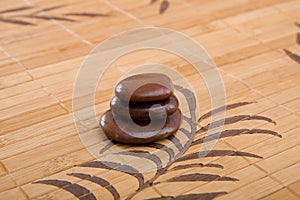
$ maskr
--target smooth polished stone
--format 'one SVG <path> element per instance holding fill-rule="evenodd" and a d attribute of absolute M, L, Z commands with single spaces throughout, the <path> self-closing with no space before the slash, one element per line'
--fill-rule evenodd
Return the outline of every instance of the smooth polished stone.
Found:
<path fill-rule="evenodd" d="M 110 110 L 103 114 L 100 120 L 100 125 L 107 137 L 114 141 L 116 141 L 129 144 L 142 144 L 152 142 L 166 138 L 176 133 L 180 127 L 182 115 L 180 110 L 178 109 L 176 112 L 169 116 L 168 117 L 164 126 L 157 134 L 156 132 L 159 130 L 151 130 L 145 131 L 141 133 L 134 133 L 134 135 L 130 134 L 130 135 L 121 130 L 116 123 L 113 117 L 111 110 Z M 145 126 L 146 124 L 141 123 L 140 126 Z"/>
<path fill-rule="evenodd" d="M 173 93 L 173 85 L 171 79 L 167 76 L 162 74 L 156 73 L 148 73 L 142 74 L 132 76 L 127 78 L 123 80 L 118 83 L 115 89 L 115 93 L 118 98 L 124 101 L 131 102 L 141 102 L 158 101 L 168 99 Z"/>
<path fill-rule="evenodd" d="M 150 119 L 149 115 L 150 109 L 153 114 L 153 120 L 156 120 L 164 118 L 164 112 L 166 112 L 168 116 L 169 115 L 173 114 L 178 108 L 179 104 L 178 100 L 175 95 L 173 95 L 168 99 L 159 101 L 151 102 L 130 102 L 129 104 L 125 102 L 120 100 L 118 97 L 114 97 L 111 102 L 110 106 L 112 111 L 114 115 L 118 115 L 125 118 L 128 117 L 127 109 L 129 108 L 130 117 L 134 120 L 142 120 L 146 121 L 150 120 Z M 157 106 L 152 106 L 155 105 Z"/>

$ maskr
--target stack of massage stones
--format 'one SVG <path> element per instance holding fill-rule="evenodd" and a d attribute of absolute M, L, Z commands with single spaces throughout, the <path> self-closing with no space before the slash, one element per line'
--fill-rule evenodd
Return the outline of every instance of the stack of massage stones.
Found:
<path fill-rule="evenodd" d="M 162 74 L 154 73 L 148 73 L 146 74 L 141 74 L 132 76 L 125 79 L 118 83 L 115 89 L 115 97 L 111 100 L 110 107 L 111 109 L 103 114 L 100 120 L 100 125 L 107 137 L 111 140 L 129 144 L 140 144 L 147 143 L 166 138 L 176 133 L 180 127 L 182 114 L 178 107 L 179 107 L 178 99 L 176 97 L 173 93 L 173 84 L 170 78 Z M 146 127 L 150 122 L 152 125 L 150 129 L 133 130 L 129 133 L 120 128 L 116 122 L 116 118 L 129 127 L 131 122 L 140 127 Z M 151 119 L 149 114 L 151 111 Z"/>

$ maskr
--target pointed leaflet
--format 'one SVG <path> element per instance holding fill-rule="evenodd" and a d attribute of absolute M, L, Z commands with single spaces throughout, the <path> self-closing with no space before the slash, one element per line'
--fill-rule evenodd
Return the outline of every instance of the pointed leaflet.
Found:
<path fill-rule="evenodd" d="M 183 147 L 179 139 L 174 135 L 171 136 L 167 138 L 167 139 L 171 141 L 176 147 L 179 151 L 180 152 L 184 151 L 183 150 Z"/>
<path fill-rule="evenodd" d="M 146 146 L 148 147 L 158 149 L 166 152 L 167 153 L 168 153 L 169 157 L 169 161 L 170 163 L 175 156 L 175 154 L 173 150 L 174 149 L 172 149 L 169 147 L 163 144 L 157 143 L 151 143 Z"/>
<path fill-rule="evenodd" d="M 94 161 L 90 162 L 79 165 L 81 167 L 100 168 L 105 169 L 122 172 L 132 176 L 136 178 L 138 182 L 140 187 L 142 186 L 144 182 L 144 178 L 143 174 L 139 173 L 140 172 L 136 169 L 130 166 L 126 165 L 122 165 L 118 163 L 113 162 L 99 161 Z"/>
<path fill-rule="evenodd" d="M 219 120 L 211 123 L 207 125 L 201 129 L 200 130 L 204 131 L 209 129 L 207 128 L 214 128 L 219 127 L 223 125 L 232 124 L 242 121 L 255 120 L 259 120 L 268 122 L 272 123 L 276 125 L 276 122 L 274 121 L 270 118 L 264 116 L 256 115 L 240 115 L 236 116 L 225 118 L 225 122 L 224 119 Z"/>
<path fill-rule="evenodd" d="M 40 13 L 53 10 L 63 7 L 65 7 L 65 5 L 59 5 L 55 6 L 52 6 L 47 8 L 41 9 L 39 9 L 39 10 L 32 13 L 31 15 L 39 14 Z"/>
<path fill-rule="evenodd" d="M 120 199 L 120 196 L 118 192 L 115 188 L 114 186 L 113 186 L 107 181 L 106 180 L 96 176 L 92 176 L 88 174 L 76 173 L 70 173 L 72 174 L 67 174 L 67 175 L 75 177 L 83 180 L 87 180 L 101 186 L 110 192 L 111 194 L 114 198 L 114 200 L 116 200 Z"/>
<path fill-rule="evenodd" d="M 188 130 L 184 128 L 180 128 L 180 131 L 184 133 L 189 139 L 192 139 L 193 135 L 189 132 L 191 131 L 188 131 Z M 192 128 L 193 124 L 191 123 L 190 123 L 187 121 L 190 125 Z"/>
<path fill-rule="evenodd" d="M 206 142 L 223 138 L 227 137 L 231 137 L 243 135 L 250 134 L 267 134 L 279 137 L 280 139 L 282 136 L 280 134 L 274 131 L 265 129 L 233 129 L 229 130 L 226 130 L 221 132 L 221 136 L 219 133 L 215 133 L 205 137 L 197 139 L 198 140 L 193 141 L 192 146 L 204 143 L 205 142 Z"/>
<path fill-rule="evenodd" d="M 204 143 L 205 142 L 207 142 L 213 140 L 220 139 L 226 137 L 230 137 L 240 135 L 247 132 L 248 131 L 250 130 L 248 129 L 234 129 L 232 130 L 226 130 L 221 132 L 221 134 L 219 134 L 219 132 L 203 137 L 193 141 L 192 146 Z"/>
<path fill-rule="evenodd" d="M 202 181 L 206 182 L 215 181 L 238 181 L 238 179 L 230 177 L 225 176 L 221 176 L 213 174 L 208 174 L 196 173 L 192 173 L 194 174 L 181 175 L 177 177 L 172 178 L 167 180 L 167 182 L 187 182 Z"/>
<path fill-rule="evenodd" d="M 211 114 L 216 114 L 225 110 L 229 110 L 237 108 L 243 106 L 250 104 L 257 103 L 255 102 L 238 102 L 240 103 L 236 103 L 228 105 L 223 106 L 215 109 L 201 116 L 198 120 L 198 122 L 200 122 L 205 119 L 211 116 L 213 115 Z"/>
<path fill-rule="evenodd" d="M 278 133 L 277 132 L 265 129 L 252 129 L 250 130 L 249 130 L 248 134 L 252 134 L 256 133 L 261 134 L 268 134 L 276 136 L 280 138 L 283 138 L 281 137 L 283 136 Z"/>
<path fill-rule="evenodd" d="M 49 11 L 57 9 L 63 7 L 65 7 L 65 5 L 58 5 L 56 6 L 52 6 L 41 10 L 44 11 Z"/>
<path fill-rule="evenodd" d="M 157 167 L 157 169 L 160 169 L 162 166 L 162 162 L 160 158 L 154 154 L 149 153 L 148 151 L 140 150 L 130 150 L 126 151 L 122 151 L 115 154 L 124 155 L 128 155 L 136 157 L 143 158 L 147 159 L 155 163 Z"/>
<path fill-rule="evenodd" d="M 161 4 L 160 3 L 160 8 L 159 13 L 162 14 L 167 10 L 169 6 L 169 2 L 167 0 L 163 0 Z"/>
<path fill-rule="evenodd" d="M 158 1 L 156 0 L 151 0 L 150 3 L 151 4 L 153 4 Z"/>
<path fill-rule="evenodd" d="M 288 50 L 284 49 L 284 51 L 286 54 L 288 56 L 293 60 L 298 63 L 300 64 L 300 56 L 291 52 Z"/>
<path fill-rule="evenodd" d="M 175 196 L 164 196 L 155 198 L 145 199 L 148 200 L 187 200 L 185 199 L 192 200 L 212 200 L 216 198 L 217 197 L 227 194 L 227 192 L 215 192 L 211 193 L 207 193 L 193 194 L 182 195 L 174 197 Z"/>
<path fill-rule="evenodd" d="M 193 163 L 193 164 L 180 165 L 176 166 L 168 171 L 174 171 L 184 169 L 199 167 L 207 167 L 218 168 L 222 169 L 225 168 L 221 165 L 212 163 L 210 164 L 197 163 Z"/>
<path fill-rule="evenodd" d="M 10 9 L 0 11 L 0 14 L 8 13 L 20 11 L 31 9 L 35 8 L 31 6 L 23 6 L 25 7 L 21 7 Z"/>
<path fill-rule="evenodd" d="M 99 152 L 101 154 L 105 153 L 105 152 L 115 145 L 116 145 L 116 142 L 112 141 L 108 141 L 110 142 L 102 148 Z"/>
<path fill-rule="evenodd" d="M 28 22 L 25 21 L 12 19 L 8 19 L 0 18 L 0 21 L 7 23 L 15 24 L 22 25 L 30 25 L 34 26 L 35 24 Z"/>
<path fill-rule="evenodd" d="M 69 192 L 79 199 L 85 199 L 96 200 L 96 197 L 86 188 L 77 184 L 66 181 L 58 180 L 43 180 L 39 181 L 33 183 L 35 184 L 42 184 L 55 186 Z"/>
<path fill-rule="evenodd" d="M 67 13 L 63 15 L 68 16 L 72 16 L 87 17 L 107 17 L 111 15 L 107 14 L 93 13 Z"/>
<path fill-rule="evenodd" d="M 254 154 L 250 154 L 252 153 L 238 151 L 228 150 L 210 150 L 206 156 L 207 157 L 213 157 L 230 156 L 241 156 L 257 158 L 262 158 L 261 156 Z M 198 159 L 200 154 L 201 153 L 203 153 L 204 154 L 208 152 L 201 152 L 196 152 L 185 155 L 178 159 L 176 162 L 179 162 L 189 160 Z"/>
<path fill-rule="evenodd" d="M 48 16 L 29 15 L 25 17 L 32 18 L 33 18 L 45 20 L 52 20 L 63 21 L 73 22 L 77 21 L 69 18 L 60 17 Z"/>

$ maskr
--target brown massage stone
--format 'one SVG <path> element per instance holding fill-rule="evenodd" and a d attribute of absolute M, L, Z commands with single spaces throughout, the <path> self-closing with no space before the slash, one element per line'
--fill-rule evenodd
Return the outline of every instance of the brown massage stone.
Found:
<path fill-rule="evenodd" d="M 153 135 L 153 130 L 149 130 L 142 133 L 136 133 L 136 138 L 132 133 L 131 135 L 127 134 L 120 129 L 117 125 L 113 117 L 111 110 L 108 111 L 101 117 L 100 124 L 107 137 L 114 141 L 116 141 L 129 144 L 140 144 L 152 142 L 166 138 L 176 133 L 179 128 L 180 128 L 181 120 L 182 115 L 180 110 L 178 109 L 176 112 L 169 116 L 168 117 L 166 122 L 164 126 L 157 134 Z M 137 123 L 139 125 L 145 125 L 145 122 L 142 121 Z"/>
<path fill-rule="evenodd" d="M 115 93 L 118 98 L 122 100 L 126 101 L 130 100 L 130 102 L 139 102 L 158 101 L 168 99 L 173 93 L 173 86 L 172 82 L 170 78 L 162 74 L 154 73 L 145 74 L 135 75 L 127 78 L 118 83 L 115 89 Z M 140 87 L 135 90 L 133 89 L 136 85 L 140 85 Z"/>
<path fill-rule="evenodd" d="M 129 106 L 129 111 L 130 115 L 133 120 L 142 120 L 149 121 L 150 119 L 149 115 L 150 109 L 154 114 L 154 118 L 156 119 L 160 119 L 163 117 L 160 113 L 164 110 L 166 110 L 168 116 L 174 113 L 178 108 L 179 104 L 178 100 L 175 95 L 172 95 L 171 97 L 165 100 L 162 100 L 154 102 L 130 102 L 129 104 L 121 100 L 117 97 L 116 96 L 112 99 L 111 104 L 110 106 L 113 113 L 117 113 L 119 116 L 126 117 L 127 115 L 128 110 L 126 110 L 126 107 Z M 154 104 L 159 105 L 160 106 L 153 106 Z"/>
<path fill-rule="evenodd" d="M 142 74 L 129 77 L 118 83 L 115 89 L 115 96 L 111 101 L 110 105 L 111 109 L 102 115 L 100 121 L 100 125 L 107 137 L 111 140 L 129 144 L 140 144 L 147 143 L 166 138 L 176 133 L 180 127 L 182 116 L 181 112 L 179 109 L 179 101 L 173 93 L 173 84 L 170 78 L 162 74 L 154 73 Z M 118 118 L 122 124 L 126 126 L 127 133 L 118 126 L 114 117 Z M 137 130 L 133 129 L 137 127 L 129 127 L 130 121 L 142 129 Z M 163 125 L 161 120 L 165 120 Z M 152 126 L 147 126 L 150 122 Z M 167 114 L 167 118 L 165 119 L 165 114 Z M 150 117 L 150 111 L 151 113 L 151 120 Z"/>

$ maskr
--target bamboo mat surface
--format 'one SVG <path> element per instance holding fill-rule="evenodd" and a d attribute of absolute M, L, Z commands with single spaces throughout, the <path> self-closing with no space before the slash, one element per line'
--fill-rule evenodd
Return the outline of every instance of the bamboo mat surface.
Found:
<path fill-rule="evenodd" d="M 39 0 L 0 1 L 0 109 L 0 199 L 170 199 L 300 199 L 300 20 L 300 0 L 209 0 L 153 0 L 72 0 L 61 1 Z M 160 63 L 184 76 L 194 90 L 189 94 L 182 88 L 177 90 L 181 108 L 186 118 L 176 136 L 153 144 L 136 147 L 114 143 L 104 139 L 103 133 L 98 126 L 92 126 L 89 120 L 79 120 L 85 129 L 83 137 L 92 151 L 117 155 L 116 160 L 108 160 L 114 167 L 107 166 L 90 154 L 77 133 L 73 115 L 72 96 L 77 74 L 88 54 L 101 42 L 120 32 L 152 26 L 176 30 L 197 41 L 207 52 L 217 67 L 226 90 L 226 115 L 225 124 L 216 145 L 203 159 L 198 157 L 200 148 L 205 142 L 206 126 L 214 123 L 209 114 L 212 109 L 210 95 L 203 78 L 199 78 L 193 66 L 179 56 L 159 50 L 149 49 L 128 53 L 113 62 L 100 79 L 95 94 L 95 111 L 98 119 L 108 108 L 116 83 L 137 66 L 149 63 Z M 143 172 L 147 165 L 158 170 Z M 190 112 L 195 103 L 198 113 Z M 126 169 L 136 170 L 131 174 Z M 115 149 L 123 149 L 124 154 Z M 201 115 L 201 121 L 195 123 Z M 141 69 L 135 72 L 145 72 Z"/>

